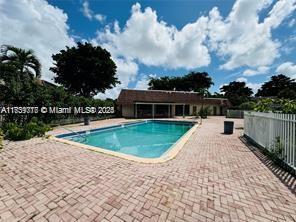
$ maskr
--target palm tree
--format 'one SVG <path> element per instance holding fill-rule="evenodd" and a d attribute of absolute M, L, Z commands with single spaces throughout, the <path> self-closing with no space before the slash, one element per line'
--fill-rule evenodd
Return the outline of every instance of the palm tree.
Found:
<path fill-rule="evenodd" d="M 202 94 L 202 105 L 201 110 L 204 111 L 204 99 L 206 96 L 207 98 L 209 94 L 210 94 L 208 90 L 206 88 L 202 88 L 198 90 L 198 94 L 199 92 L 201 96 Z M 201 116 L 200 124 L 202 125 L 202 118 Z"/>
<path fill-rule="evenodd" d="M 29 92 L 32 88 L 33 82 L 37 82 L 40 77 L 41 71 L 41 65 L 32 50 L 26 50 L 22 49 L 12 46 L 6 45 L 2 45 L 0 48 L 0 99 L 8 104 L 19 105 L 26 104 L 31 98 L 31 96 L 28 96 Z"/>
<path fill-rule="evenodd" d="M 12 46 L 4 46 L 6 47 L 1 46 L 2 50 L 1 63 L 7 63 L 16 67 L 18 70 L 22 78 L 28 78 L 29 76 L 29 79 L 40 78 L 41 74 L 41 65 L 39 61 L 32 50 L 27 50 L 19 48 Z"/>

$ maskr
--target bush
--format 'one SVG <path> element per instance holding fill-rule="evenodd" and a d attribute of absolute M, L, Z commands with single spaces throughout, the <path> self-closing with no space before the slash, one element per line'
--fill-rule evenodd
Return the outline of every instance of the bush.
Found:
<path fill-rule="evenodd" d="M 271 150 L 270 151 L 273 158 L 272 158 L 275 162 L 278 159 L 283 159 L 283 154 L 284 146 L 282 142 L 280 137 L 278 137 L 280 136 L 276 137 L 274 142 L 271 147 Z"/>
<path fill-rule="evenodd" d="M 37 120 L 37 118 L 31 118 L 33 119 L 29 122 L 23 125 L 19 125 L 15 123 L 8 123 L 4 124 L 3 129 L 5 136 L 6 139 L 15 141 L 24 140 L 30 139 L 34 137 L 40 137 L 45 135 L 45 132 L 49 131 L 51 128 L 42 122 Z"/>
<path fill-rule="evenodd" d="M 200 117 L 204 119 L 208 117 L 208 115 L 210 112 L 210 108 L 208 107 L 204 107 L 200 109 L 199 113 L 198 113 Z"/>
<path fill-rule="evenodd" d="M 256 104 L 255 102 L 250 101 L 248 102 L 242 103 L 238 108 L 241 110 L 247 110 L 245 111 L 252 110 L 255 108 Z"/>
<path fill-rule="evenodd" d="M 280 112 L 286 114 L 296 114 L 296 102 L 295 100 L 281 99 L 272 99 L 270 98 L 266 99 L 260 99 L 254 108 L 255 111 L 260 112 Z"/>
<path fill-rule="evenodd" d="M 87 98 L 75 95 L 73 95 L 65 90 L 63 87 L 57 86 L 45 85 L 47 86 L 32 84 L 30 93 L 28 87 L 25 89 L 27 90 L 26 95 L 31 98 L 29 101 L 25 100 L 21 100 L 16 96 L 16 100 L 9 99 L 5 99 L 1 97 L 1 87 L 0 90 L 0 101 L 4 102 L 3 106 L 11 106 L 12 103 L 13 106 L 26 107 L 58 107 L 62 108 L 71 107 L 80 107 L 89 107 L 87 106 L 101 107 L 108 106 L 113 107 L 116 112 L 116 101 L 109 99 L 103 100 L 91 98 Z M 61 119 L 62 120 L 70 118 L 80 118 L 84 116 L 83 114 L 79 114 L 75 115 L 73 113 L 69 114 L 42 113 L 33 114 L 12 114 L 6 114 L 5 118 L 7 122 L 15 122 L 19 125 L 23 125 L 29 121 L 33 117 L 37 117 L 41 121 L 49 125 L 52 122 L 56 122 Z M 96 116 L 91 114 L 88 116 Z"/>
<path fill-rule="evenodd" d="M 3 132 L 0 128 L 0 151 L 3 147 L 3 143 L 4 135 L 3 137 Z"/>

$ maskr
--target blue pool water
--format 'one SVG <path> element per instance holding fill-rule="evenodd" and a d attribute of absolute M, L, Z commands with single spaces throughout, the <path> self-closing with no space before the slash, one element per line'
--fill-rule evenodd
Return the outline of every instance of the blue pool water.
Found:
<path fill-rule="evenodd" d="M 77 142 L 114 151 L 139 157 L 150 158 L 155 158 L 159 157 L 164 153 L 181 137 L 194 125 L 191 123 L 183 122 L 161 121 L 151 121 L 153 120 L 130 124 L 107 128 L 92 130 L 90 133 L 80 132 L 83 133 L 83 137 L 71 134 L 58 136 L 60 137 Z"/>

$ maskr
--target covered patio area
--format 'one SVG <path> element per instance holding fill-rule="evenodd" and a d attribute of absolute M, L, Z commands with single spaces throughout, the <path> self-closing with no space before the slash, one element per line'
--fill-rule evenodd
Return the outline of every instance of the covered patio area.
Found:
<path fill-rule="evenodd" d="M 134 108 L 135 118 L 171 118 L 175 116 L 188 116 L 189 114 L 189 105 L 187 104 L 166 103 L 147 103 L 137 102 L 134 104 Z"/>
<path fill-rule="evenodd" d="M 230 106 L 229 100 L 222 98 L 203 98 L 203 96 L 198 93 L 194 92 L 170 91 L 158 90 L 140 90 L 122 89 L 117 101 L 119 111 L 122 117 L 129 118 L 172 118 L 176 116 L 197 116 L 199 111 L 204 107 L 207 107 L 209 115 L 223 115 L 226 113 L 226 109 Z"/>

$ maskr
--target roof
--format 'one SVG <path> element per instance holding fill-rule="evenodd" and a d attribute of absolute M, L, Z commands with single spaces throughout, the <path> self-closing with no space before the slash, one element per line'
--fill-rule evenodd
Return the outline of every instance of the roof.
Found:
<path fill-rule="evenodd" d="M 193 92 L 175 91 L 153 90 L 138 90 L 126 89 L 122 89 L 119 95 L 118 100 L 118 104 L 123 105 L 133 104 L 136 102 L 144 102 L 165 103 L 190 103 L 201 102 L 202 98 L 202 96 L 198 93 Z"/>
<path fill-rule="evenodd" d="M 131 105 L 137 102 L 158 103 L 183 103 L 187 104 L 202 103 L 203 98 L 201 94 L 194 92 L 176 91 L 154 90 L 142 90 L 126 89 L 122 89 L 120 93 L 117 101 L 119 105 Z M 228 100 L 223 98 L 204 98 L 204 105 L 216 105 L 229 106 L 230 104 Z"/>
<path fill-rule="evenodd" d="M 57 85 L 55 85 L 55 84 L 45 80 L 41 79 L 36 79 L 37 84 L 41 85 L 42 86 L 48 86 L 57 87 Z"/>
<path fill-rule="evenodd" d="M 207 105 L 216 105 L 230 107 L 231 105 L 231 104 L 228 99 L 222 98 L 204 98 L 204 104 Z"/>

